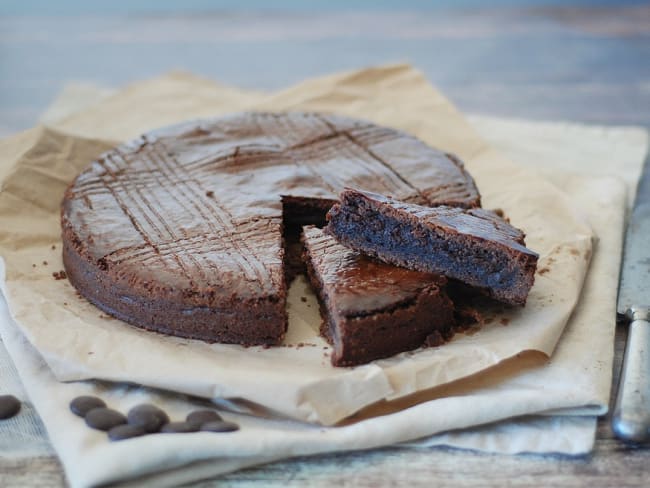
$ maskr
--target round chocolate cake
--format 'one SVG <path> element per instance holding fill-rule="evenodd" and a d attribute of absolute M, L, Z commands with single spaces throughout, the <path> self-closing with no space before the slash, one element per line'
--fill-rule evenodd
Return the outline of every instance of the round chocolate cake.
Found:
<path fill-rule="evenodd" d="M 316 113 L 245 113 L 219 119 L 195 121 L 155 131 L 103 154 L 75 179 L 65 194 L 62 209 L 63 258 L 68 278 L 81 294 L 104 311 L 131 324 L 167 334 L 215 342 L 270 345 L 280 343 L 286 331 L 285 230 L 299 229 L 302 224 L 323 224 L 325 214 L 344 187 L 355 187 L 394 197 L 399 200 L 429 206 L 444 204 L 469 208 L 480 205 L 479 192 L 459 159 L 430 147 L 409 134 L 363 121 Z"/>

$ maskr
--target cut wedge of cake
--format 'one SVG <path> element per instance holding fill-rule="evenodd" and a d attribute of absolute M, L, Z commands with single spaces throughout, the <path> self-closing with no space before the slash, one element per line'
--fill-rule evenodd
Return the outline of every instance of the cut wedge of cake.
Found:
<path fill-rule="evenodd" d="M 354 250 L 377 258 L 385 262 L 413 270 L 440 274 L 460 281 L 478 289 L 490 297 L 511 305 L 524 305 L 533 283 L 538 254 L 525 247 L 524 233 L 510 224 L 493 212 L 478 208 L 468 209 L 447 206 L 427 207 L 406 203 L 374 193 L 346 188 L 340 195 L 340 203 L 335 205 L 328 214 L 329 223 L 326 230 L 342 244 Z"/>

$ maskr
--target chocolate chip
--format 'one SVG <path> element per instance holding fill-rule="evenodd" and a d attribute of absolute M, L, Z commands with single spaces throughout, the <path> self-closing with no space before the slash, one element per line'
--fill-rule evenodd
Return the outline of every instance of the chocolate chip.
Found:
<path fill-rule="evenodd" d="M 239 430 L 239 426 L 235 423 L 227 421 L 214 421 L 205 423 L 201 425 L 201 431 L 214 432 L 230 432 Z"/>
<path fill-rule="evenodd" d="M 140 426 L 148 433 L 158 432 L 163 425 L 169 422 L 169 417 L 163 410 L 156 406 L 151 404 L 141 404 L 130 409 L 127 416 L 128 422 L 131 425 Z"/>
<path fill-rule="evenodd" d="M 216 412 L 212 410 L 197 410 L 188 414 L 186 418 L 186 422 L 194 424 L 200 427 L 203 424 L 209 422 L 222 420 L 222 417 Z"/>
<path fill-rule="evenodd" d="M 187 422 L 171 422 L 162 426 L 160 430 L 161 433 L 187 433 L 196 432 L 200 429 L 198 425 Z"/>
<path fill-rule="evenodd" d="M 122 424 L 126 424 L 127 420 L 123 414 L 115 410 L 107 408 L 101 407 L 99 408 L 95 408 L 87 412 L 85 419 L 87 425 L 92 428 L 99 430 L 107 431 L 114 427 Z"/>
<path fill-rule="evenodd" d="M 110 440 L 115 441 L 127 439 L 141 436 L 146 434 L 145 430 L 139 426 L 126 424 L 122 424 L 114 427 L 108 430 L 108 436 Z"/>
<path fill-rule="evenodd" d="M 12 395 L 0 395 L 0 420 L 12 418 L 20 411 L 21 405 L 20 401 Z"/>
<path fill-rule="evenodd" d="M 79 416 L 83 418 L 91 410 L 97 408 L 106 407 L 105 402 L 101 399 L 97 397 L 93 396 L 80 396 L 73 399 L 70 403 L 70 409 L 74 414 Z"/>

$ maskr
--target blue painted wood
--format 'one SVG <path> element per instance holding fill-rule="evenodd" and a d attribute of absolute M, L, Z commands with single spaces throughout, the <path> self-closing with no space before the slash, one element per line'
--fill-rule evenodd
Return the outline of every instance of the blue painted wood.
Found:
<path fill-rule="evenodd" d="M 408 61 L 416 65 L 463 110 L 537 119 L 570 119 L 588 122 L 650 125 L 650 5 L 592 8 L 560 7 L 487 8 L 447 11 L 349 11 L 270 13 L 237 11 L 207 14 L 76 16 L 0 16 L 0 135 L 28 128 L 68 80 L 87 80 L 114 86 L 180 68 L 246 88 L 277 89 L 311 76 L 385 62 Z"/>
<path fill-rule="evenodd" d="M 161 13 L 268 10 L 277 11 L 322 11 L 363 10 L 367 11 L 382 10 L 421 10 L 471 8 L 481 7 L 486 4 L 485 0 L 273 0 L 166 0 L 155 1 L 147 0 L 122 0 L 100 1 L 74 0 L 4 0 L 0 5 L 0 15 L 44 15 L 61 14 L 65 15 L 92 14 Z M 491 7 L 554 6 L 615 6 L 641 4 L 642 0 L 492 0 L 488 3 Z"/>

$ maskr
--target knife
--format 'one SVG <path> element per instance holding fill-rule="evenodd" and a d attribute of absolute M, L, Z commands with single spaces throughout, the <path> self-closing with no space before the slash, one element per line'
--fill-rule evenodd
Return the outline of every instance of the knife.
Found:
<path fill-rule="evenodd" d="M 625 441 L 639 443 L 650 440 L 650 154 L 646 159 L 641 177 L 638 183 L 634 206 L 630 217 L 626 233 L 618 296 L 617 310 L 620 318 L 630 322 L 622 369 L 612 421 L 612 428 L 616 436 Z"/>

